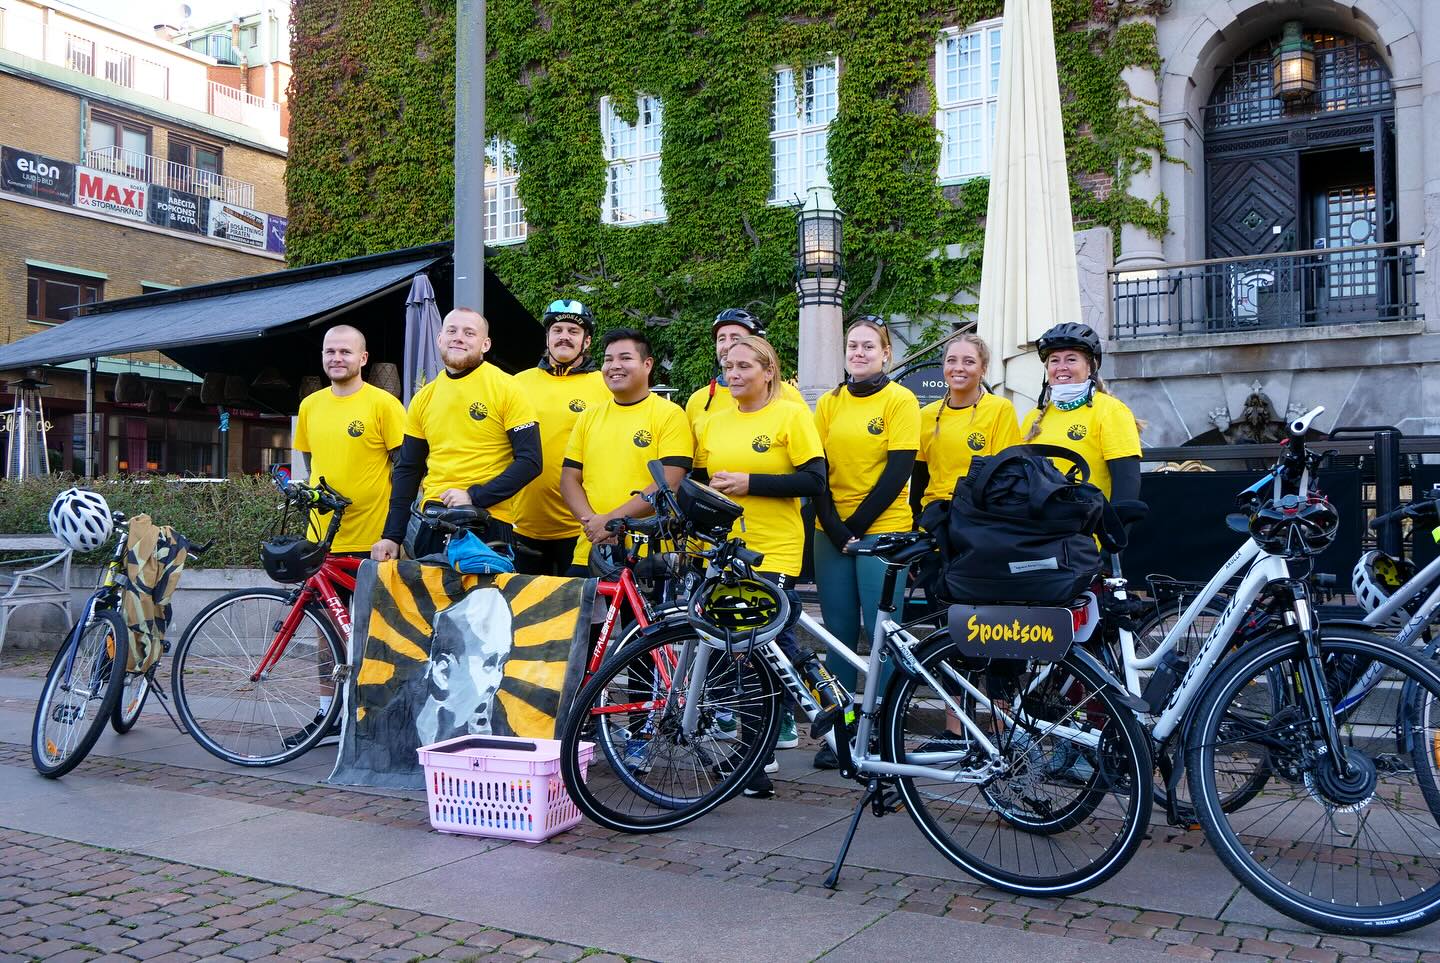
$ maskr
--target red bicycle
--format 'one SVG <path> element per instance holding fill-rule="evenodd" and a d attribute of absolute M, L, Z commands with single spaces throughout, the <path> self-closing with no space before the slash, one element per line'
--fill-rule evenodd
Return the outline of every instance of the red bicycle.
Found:
<path fill-rule="evenodd" d="M 294 536 L 280 536 L 266 544 L 267 571 L 279 581 L 299 583 L 292 588 L 250 588 L 228 593 L 201 610 L 176 644 L 172 666 L 172 692 L 176 709 L 193 738 L 210 753 L 236 765 L 256 767 L 273 766 L 295 759 L 336 733 L 343 700 L 338 694 L 348 668 L 347 650 L 353 633 L 348 603 L 362 559 L 328 553 L 350 501 L 321 480 L 317 487 L 276 480 L 287 504 L 282 533 L 293 508 L 303 520 L 312 509 L 331 516 L 324 539 L 319 545 Z"/>

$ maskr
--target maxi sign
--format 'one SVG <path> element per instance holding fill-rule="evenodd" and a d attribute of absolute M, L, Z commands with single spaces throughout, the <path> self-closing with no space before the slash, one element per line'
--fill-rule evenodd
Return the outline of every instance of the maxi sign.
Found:
<path fill-rule="evenodd" d="M 287 219 L 178 190 L 139 181 L 123 175 L 80 166 L 0 144 L 0 192 L 22 196 L 193 235 L 206 236 L 245 248 L 284 255 Z"/>

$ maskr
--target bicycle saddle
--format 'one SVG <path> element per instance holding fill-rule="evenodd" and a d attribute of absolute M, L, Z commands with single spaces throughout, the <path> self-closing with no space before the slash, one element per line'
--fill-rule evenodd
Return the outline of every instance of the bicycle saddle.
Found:
<path fill-rule="evenodd" d="M 443 529 L 464 530 L 483 528 L 489 518 L 488 514 L 472 505 L 448 507 L 438 503 L 428 503 L 423 510 L 424 519 L 427 523 Z"/>

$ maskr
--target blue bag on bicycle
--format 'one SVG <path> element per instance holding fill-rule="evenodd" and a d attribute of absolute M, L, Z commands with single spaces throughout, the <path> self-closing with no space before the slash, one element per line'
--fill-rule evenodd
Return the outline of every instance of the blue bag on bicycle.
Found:
<path fill-rule="evenodd" d="M 474 574 L 478 575 L 511 573 L 515 571 L 512 559 L 493 549 L 472 532 L 465 532 L 451 537 L 447 547 L 447 558 L 452 567 L 463 574 Z"/>

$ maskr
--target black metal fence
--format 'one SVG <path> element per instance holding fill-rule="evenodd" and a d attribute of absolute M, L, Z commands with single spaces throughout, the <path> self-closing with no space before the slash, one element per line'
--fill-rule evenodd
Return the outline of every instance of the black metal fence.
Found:
<path fill-rule="evenodd" d="M 1353 323 L 1380 323 L 1421 319 L 1417 293 L 1419 241 L 1363 245 L 1187 262 L 1138 271 L 1112 271 L 1110 275 L 1114 306 L 1114 338 L 1123 339 L 1152 336 L 1236 332 Z"/>

